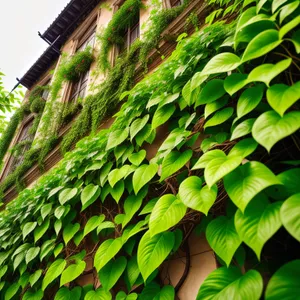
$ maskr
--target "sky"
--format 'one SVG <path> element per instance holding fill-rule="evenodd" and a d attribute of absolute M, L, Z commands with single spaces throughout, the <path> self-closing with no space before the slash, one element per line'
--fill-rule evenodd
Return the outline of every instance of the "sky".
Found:
<path fill-rule="evenodd" d="M 70 0 L 0 0 L 0 71 L 6 75 L 3 80 L 5 88 L 9 91 L 17 84 L 16 77 L 21 78 L 34 63 L 49 45 L 38 36 L 38 31 L 43 33 L 55 19 L 57 16 Z"/>

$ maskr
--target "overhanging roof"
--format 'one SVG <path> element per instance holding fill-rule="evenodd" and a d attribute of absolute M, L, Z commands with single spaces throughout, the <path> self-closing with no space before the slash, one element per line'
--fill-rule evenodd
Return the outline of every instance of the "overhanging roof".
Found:
<path fill-rule="evenodd" d="M 59 56 L 59 50 L 69 37 L 99 3 L 102 0 L 71 0 L 67 5 L 61 12 L 55 20 L 41 36 L 41 37 L 47 41 L 50 46 L 45 51 L 19 81 L 19 83 L 29 89 L 32 87 L 45 72 L 55 61 Z"/>

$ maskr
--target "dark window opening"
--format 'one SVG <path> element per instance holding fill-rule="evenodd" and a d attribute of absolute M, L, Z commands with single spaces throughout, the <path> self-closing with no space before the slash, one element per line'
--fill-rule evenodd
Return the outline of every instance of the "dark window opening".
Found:
<path fill-rule="evenodd" d="M 170 0 L 170 5 L 171 7 L 175 7 L 179 6 L 183 4 L 183 0 Z"/>

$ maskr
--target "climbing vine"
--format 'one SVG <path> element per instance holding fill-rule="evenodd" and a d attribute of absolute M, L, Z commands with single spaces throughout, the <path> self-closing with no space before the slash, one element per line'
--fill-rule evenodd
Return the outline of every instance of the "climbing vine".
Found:
<path fill-rule="evenodd" d="M 221 267 L 212 272 L 200 287 L 197 299 L 240 299 L 293 299 L 299 287 L 300 193 L 298 181 L 299 175 L 300 114 L 298 101 L 300 93 L 299 76 L 299 2 L 260 1 L 256 3 L 245 0 L 243 12 L 234 24 L 216 23 L 206 27 L 188 38 L 180 37 L 176 51 L 157 70 L 120 97 L 127 100 L 118 113 L 112 126 L 80 141 L 74 151 L 67 153 L 58 166 L 45 176 L 30 190 L 24 190 L 0 215 L 0 286 L 2 299 L 10 299 L 17 295 L 27 299 L 149 299 L 174 299 L 180 285 L 175 288 L 160 281 L 160 266 L 180 249 L 184 251 L 186 239 L 191 231 L 204 232 L 209 244 L 216 254 Z M 94 284 L 82 288 L 76 280 L 87 271 L 94 275 Z M 162 143 L 155 138 L 162 125 L 169 127 L 167 136 Z M 148 144 L 158 149 L 154 157 L 149 157 Z M 86 271 L 86 261 L 93 258 L 93 269 Z"/>

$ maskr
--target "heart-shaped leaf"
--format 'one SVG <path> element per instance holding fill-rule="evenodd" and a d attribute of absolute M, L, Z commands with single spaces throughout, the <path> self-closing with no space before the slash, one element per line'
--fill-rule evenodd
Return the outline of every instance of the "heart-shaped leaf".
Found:
<path fill-rule="evenodd" d="M 42 285 L 42 290 L 44 291 L 50 283 L 56 279 L 57 277 L 61 275 L 66 265 L 66 261 L 63 259 L 59 259 L 55 261 L 54 261 L 49 268 L 43 280 Z"/>
<path fill-rule="evenodd" d="M 40 251 L 40 247 L 32 247 L 34 248 L 30 248 L 27 252 L 25 258 L 26 264 L 28 264 L 37 257 Z"/>
<path fill-rule="evenodd" d="M 136 166 L 139 166 L 143 161 L 146 157 L 146 153 L 147 154 L 145 150 L 142 150 L 137 153 L 132 154 L 129 158 L 129 161 Z"/>
<path fill-rule="evenodd" d="M 149 119 L 149 115 L 145 115 L 143 118 L 139 118 L 137 119 L 131 124 L 130 129 L 130 136 L 131 142 L 135 136 L 144 128 L 147 123 Z"/>
<path fill-rule="evenodd" d="M 206 119 L 213 113 L 223 107 L 228 103 L 228 101 L 226 97 L 225 97 L 218 100 L 208 104 L 205 107 L 205 119 Z"/>
<path fill-rule="evenodd" d="M 281 184 L 277 177 L 263 164 L 259 162 L 253 161 L 245 164 L 239 167 L 224 178 L 224 185 L 227 192 L 229 196 L 236 206 L 243 212 L 244 212 L 249 202 L 260 192 L 266 188 L 273 185 Z"/>
<path fill-rule="evenodd" d="M 89 219 L 84 228 L 84 230 L 83 237 L 84 237 L 88 234 L 94 230 L 104 221 L 105 217 L 104 215 L 99 215 L 101 216 L 93 216 L 93 217 Z"/>
<path fill-rule="evenodd" d="M 158 170 L 158 165 L 156 164 L 152 164 L 148 165 L 143 165 L 141 166 L 134 172 L 133 177 L 133 187 L 135 194 L 137 194 L 143 186 L 149 182 L 156 174 Z"/>
<path fill-rule="evenodd" d="M 67 267 L 63 272 L 61 276 L 60 282 L 60 286 L 62 286 L 69 282 L 73 281 L 81 275 L 85 269 L 86 265 L 87 264 L 83 261 L 80 261 L 75 264 L 73 264 Z"/>
<path fill-rule="evenodd" d="M 59 193 L 59 203 L 60 201 L 61 205 L 63 205 L 67 202 L 73 198 L 77 195 L 78 189 L 76 188 L 67 188 L 63 190 Z"/>
<path fill-rule="evenodd" d="M 232 141 L 233 140 L 244 136 L 252 132 L 252 128 L 256 119 L 254 118 L 250 118 L 252 119 L 248 119 L 242 122 L 238 125 L 235 128 L 232 133 L 231 138 L 230 140 Z"/>
<path fill-rule="evenodd" d="M 202 181 L 199 177 L 195 176 L 191 176 L 184 180 L 180 185 L 178 194 L 182 202 L 188 207 L 201 212 L 207 215 L 210 209 L 214 203 L 217 197 L 218 189 L 216 185 L 212 186 L 209 190 L 208 186 L 204 186 L 202 189 Z"/>
<path fill-rule="evenodd" d="M 243 214 L 239 209 L 235 215 L 235 226 L 238 233 L 242 241 L 246 243 L 256 254 L 259 260 L 264 244 L 278 231 L 282 224 L 280 217 L 280 208 L 283 202 L 276 202 L 271 205 L 265 195 L 261 194 L 255 197 L 249 204 Z"/>
<path fill-rule="evenodd" d="M 41 276 L 43 271 L 41 270 L 37 270 L 36 272 L 32 274 L 29 278 L 29 282 L 32 288 L 34 286 L 36 282 L 40 279 Z"/>
<path fill-rule="evenodd" d="M 34 239 L 35 243 L 45 234 L 48 229 L 50 225 L 50 221 L 49 219 L 45 221 L 44 221 L 42 225 L 35 228 L 34 233 Z"/>
<path fill-rule="evenodd" d="M 300 111 L 293 111 L 286 114 L 282 117 L 274 111 L 267 111 L 260 116 L 255 122 L 252 131 L 253 136 L 256 141 L 267 149 L 269 153 L 271 149 L 278 141 L 292 134 L 300 128 Z"/>
<path fill-rule="evenodd" d="M 200 288 L 199 292 L 197 296 L 196 300 L 211 299 L 231 299 L 256 300 L 260 299 L 261 295 L 263 291 L 263 280 L 259 272 L 252 270 L 243 275 L 240 269 L 233 267 L 225 268 L 227 267 L 221 267 L 212 272 L 205 280 Z"/>
<path fill-rule="evenodd" d="M 78 223 L 74 223 L 76 224 L 68 224 L 63 231 L 63 238 L 66 245 L 69 243 L 69 242 L 79 230 L 80 228 L 80 224 Z"/>
<path fill-rule="evenodd" d="M 28 290 L 24 295 L 22 299 L 23 300 L 42 300 L 44 295 L 43 291 L 41 289 L 37 291 L 32 290 Z M 55 300 L 57 300 L 56 297 Z"/>
<path fill-rule="evenodd" d="M 300 292 L 299 280 L 300 276 L 300 260 L 294 260 L 284 265 L 279 269 L 275 273 L 271 278 L 268 284 L 265 295 L 265 300 L 292 299 L 297 299 Z"/>
<path fill-rule="evenodd" d="M 23 239 L 24 241 L 27 236 L 28 235 L 36 228 L 37 224 L 37 222 L 29 222 L 25 224 L 22 231 L 23 235 Z"/>
<path fill-rule="evenodd" d="M 165 231 L 174 226 L 183 218 L 186 212 L 186 207 L 175 195 L 168 194 L 161 197 L 155 205 L 150 216 L 149 229 L 151 236 L 153 236 L 164 231 Z"/>
<path fill-rule="evenodd" d="M 300 193 L 298 193 L 288 198 L 283 204 L 281 208 L 280 214 L 282 222 L 287 231 L 296 239 L 300 242 L 300 208 L 299 210 L 300 204 Z"/>
<path fill-rule="evenodd" d="M 232 107 L 228 107 L 216 112 L 211 119 L 210 119 L 205 123 L 204 128 L 215 126 L 219 125 L 227 121 L 233 114 L 234 110 Z"/>
<path fill-rule="evenodd" d="M 155 113 L 154 114 L 152 122 L 152 129 L 155 129 L 159 126 L 163 124 L 172 116 L 176 109 L 175 105 L 173 104 L 168 104 L 157 109 Z"/>
<path fill-rule="evenodd" d="M 143 277 L 145 282 L 155 269 L 159 267 L 166 258 L 169 255 L 173 248 L 175 240 L 174 233 L 172 232 L 163 232 L 151 237 L 150 231 L 147 231 L 142 238 L 139 244 L 137 253 L 138 259 L 138 265 Z"/>
<path fill-rule="evenodd" d="M 109 239 L 103 242 L 98 249 L 95 255 L 94 260 L 94 265 L 98 273 L 118 252 L 119 252 L 122 247 L 122 241 L 121 237 L 116 239 Z"/>
<path fill-rule="evenodd" d="M 195 107 L 205 104 L 210 103 L 220 98 L 226 93 L 224 87 L 224 81 L 220 79 L 213 79 L 206 84 L 201 91 L 196 103 Z"/>
<path fill-rule="evenodd" d="M 82 210 L 82 211 L 86 209 L 89 206 L 96 201 L 99 196 L 101 192 L 101 190 L 99 186 L 91 184 L 90 184 L 84 188 L 81 194 Z"/>
<path fill-rule="evenodd" d="M 126 129 L 119 129 L 112 131 L 111 132 L 109 135 L 107 144 L 106 148 L 106 152 L 107 151 L 111 149 L 114 148 L 122 143 L 127 139 L 129 132 L 128 128 L 124 128 Z"/>
<path fill-rule="evenodd" d="M 233 218 L 231 219 L 224 216 L 221 216 L 216 219 L 210 222 L 206 229 L 206 237 L 209 244 L 212 248 L 223 261 L 229 266 L 233 256 L 240 245 L 242 241 L 236 231 Z"/>
<path fill-rule="evenodd" d="M 231 96 L 244 87 L 248 82 L 248 78 L 247 74 L 235 73 L 234 73 L 224 79 L 226 80 L 224 82 L 224 87 L 227 93 L 231 95 Z"/>
<path fill-rule="evenodd" d="M 286 111 L 288 109 L 298 100 L 300 99 L 300 81 L 298 81 L 298 82 L 291 86 L 290 87 L 284 84 L 276 84 L 270 87 L 267 92 L 267 98 L 268 102 L 273 109 L 282 117 Z"/>

